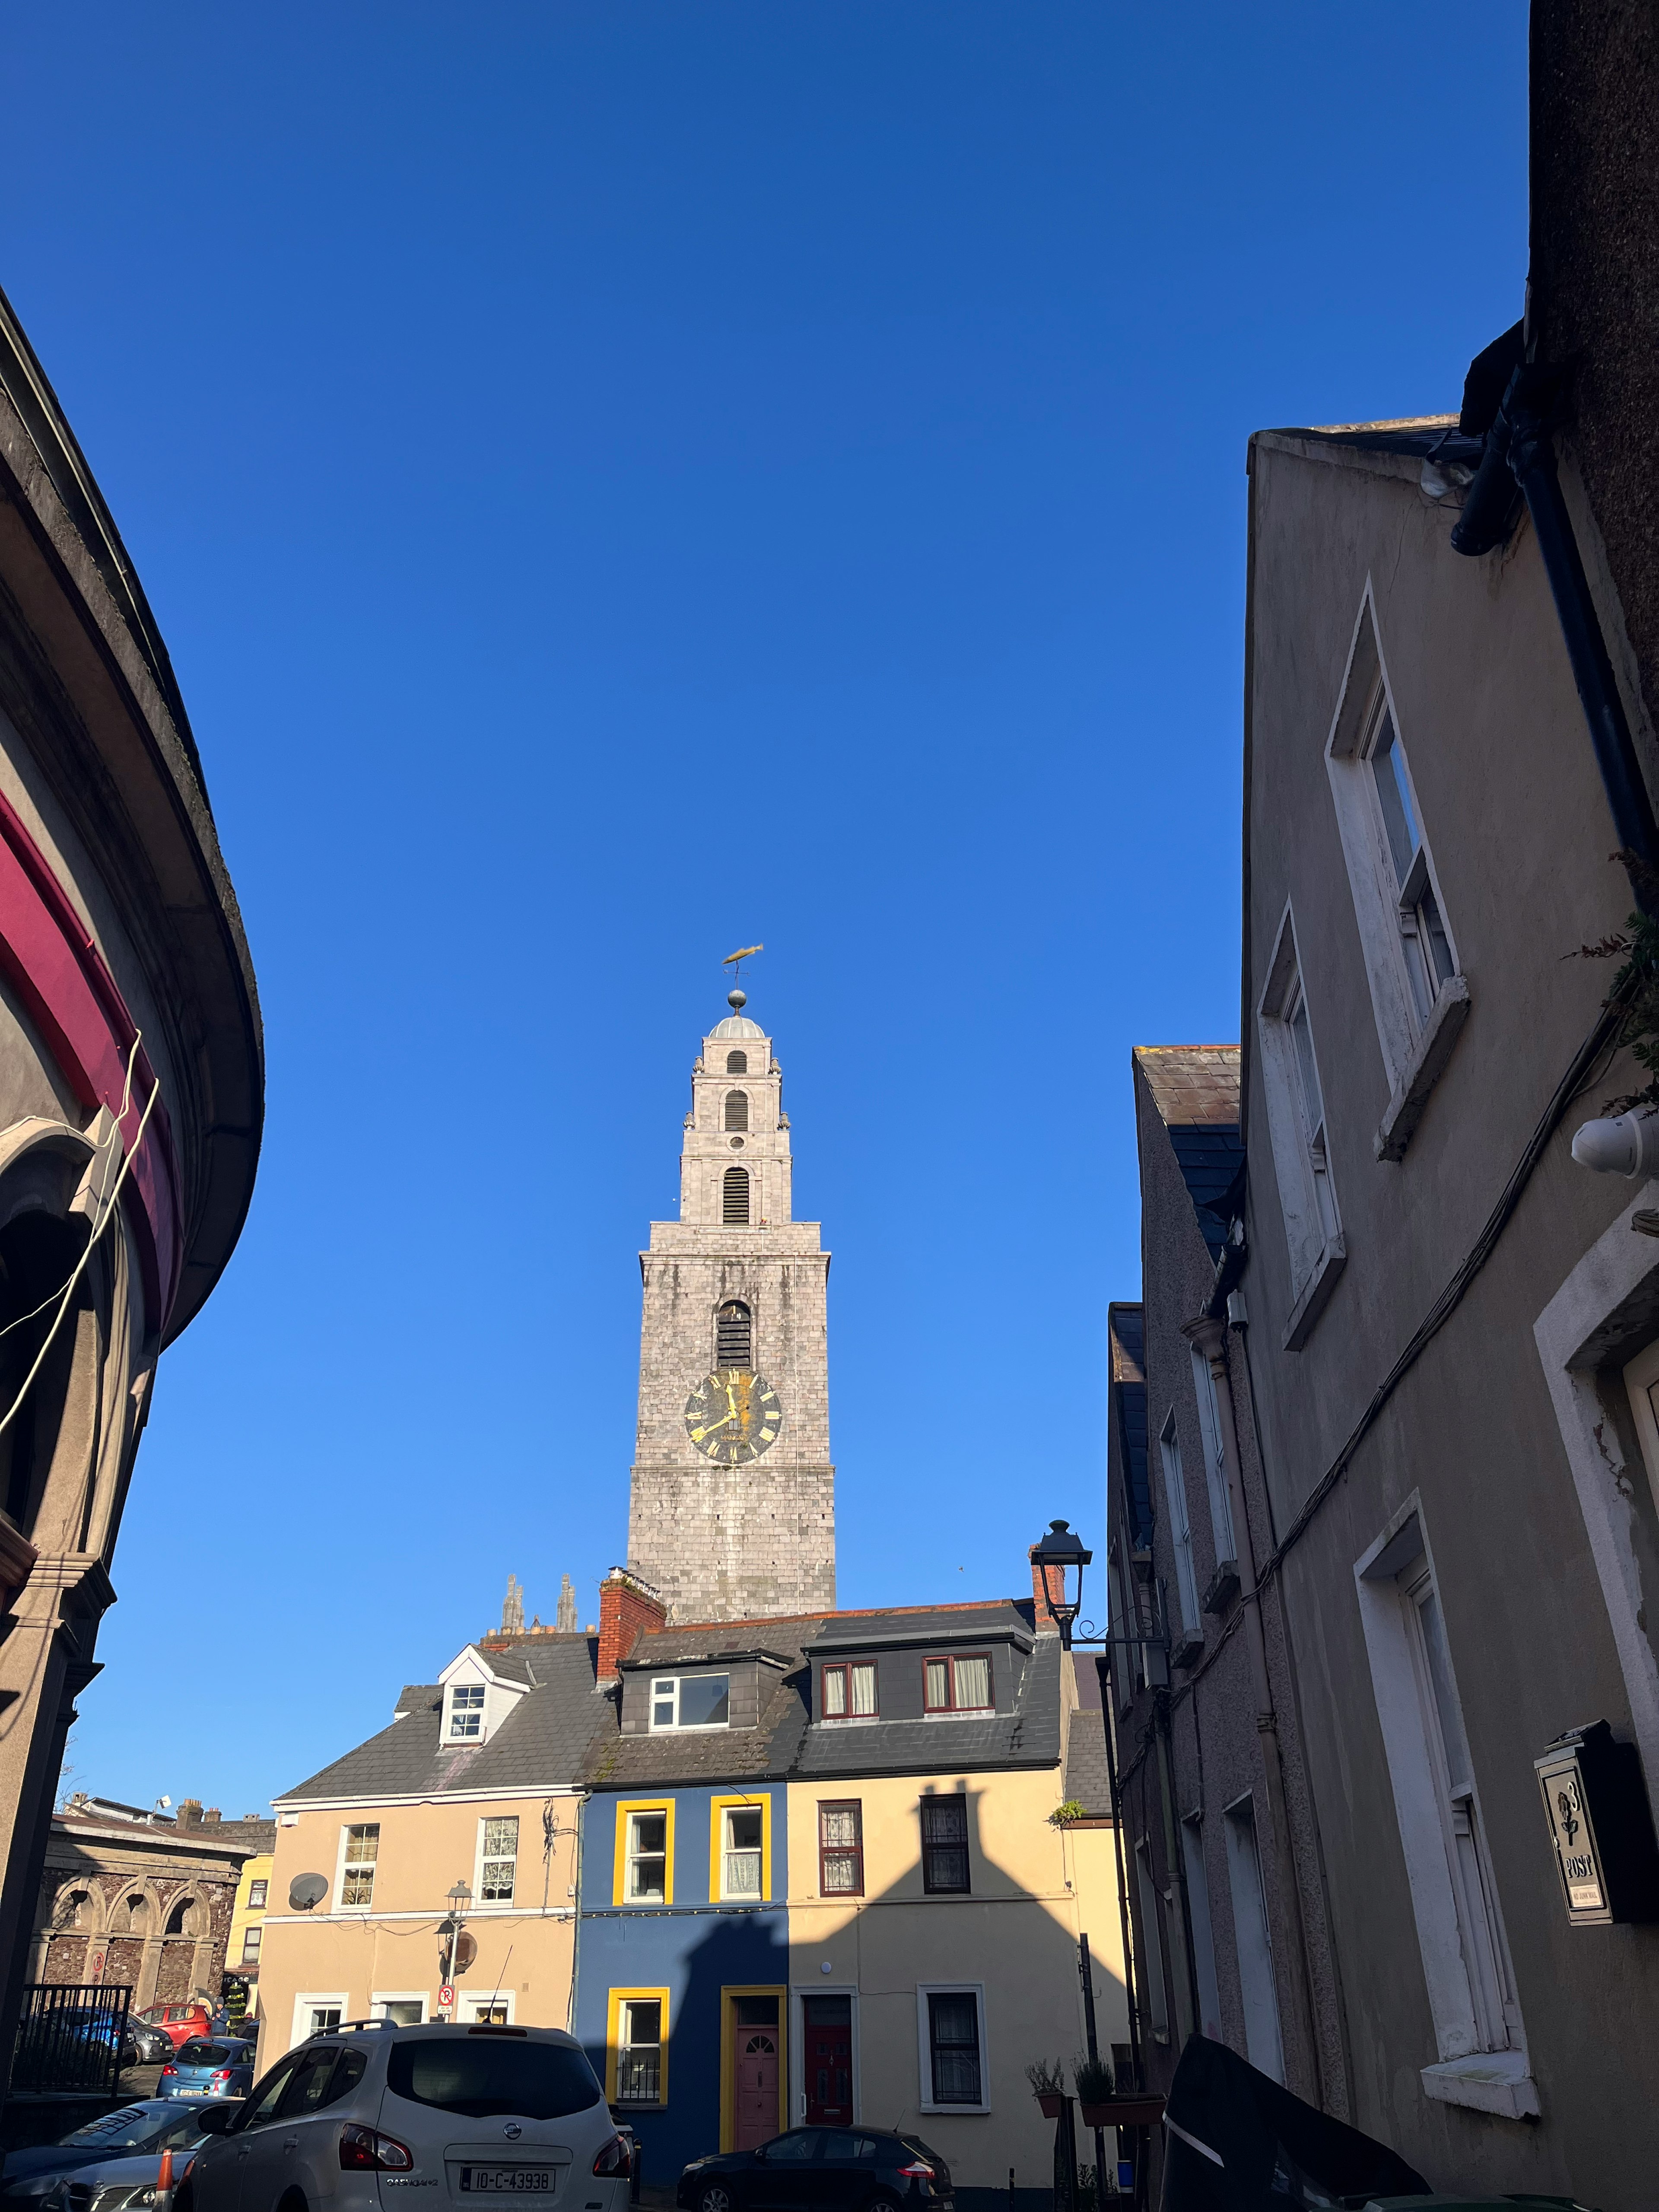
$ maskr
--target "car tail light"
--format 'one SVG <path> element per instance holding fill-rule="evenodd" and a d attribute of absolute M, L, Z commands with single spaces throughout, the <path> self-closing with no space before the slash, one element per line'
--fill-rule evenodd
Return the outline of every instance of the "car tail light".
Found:
<path fill-rule="evenodd" d="M 222 2084 L 228 2081 L 231 2077 L 232 2069 L 221 2069 L 214 2072 L 210 2077 L 212 2083 Z"/>
<path fill-rule="evenodd" d="M 902 2177 L 931 2179 L 934 2178 L 935 2169 L 929 2164 L 919 2160 L 899 2168 L 899 2172 Z"/>
<path fill-rule="evenodd" d="M 413 2167 L 413 2155 L 408 2147 L 398 2140 L 370 2128 L 353 2124 L 342 2128 L 338 2154 L 340 2168 L 349 2171 L 374 2171 L 407 2172 Z"/>
<path fill-rule="evenodd" d="M 595 2175 L 622 2178 L 630 2176 L 632 2164 L 630 2150 L 627 2140 L 621 2136 L 613 2134 L 602 2147 L 594 2161 L 592 2170 Z"/>
<path fill-rule="evenodd" d="M 173 2063 L 169 2063 L 161 2067 L 161 2073 L 162 2076 L 177 2074 L 178 2069 Z"/>

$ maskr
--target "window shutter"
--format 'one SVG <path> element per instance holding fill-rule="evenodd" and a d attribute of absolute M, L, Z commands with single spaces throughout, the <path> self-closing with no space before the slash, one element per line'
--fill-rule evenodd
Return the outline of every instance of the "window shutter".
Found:
<path fill-rule="evenodd" d="M 717 1314 L 716 1366 L 725 1369 L 752 1370 L 752 1327 L 750 1310 L 743 1302 L 733 1300 L 722 1304 Z"/>
<path fill-rule="evenodd" d="M 726 1170 L 723 1179 L 722 1204 L 722 1223 L 726 1225 L 748 1225 L 750 1218 L 750 1179 L 746 1170 L 732 1166 Z"/>
<path fill-rule="evenodd" d="M 749 1126 L 749 1101 L 747 1094 L 739 1091 L 732 1091 L 726 1095 L 725 1104 L 725 1129 L 729 1132 L 747 1132 Z"/>

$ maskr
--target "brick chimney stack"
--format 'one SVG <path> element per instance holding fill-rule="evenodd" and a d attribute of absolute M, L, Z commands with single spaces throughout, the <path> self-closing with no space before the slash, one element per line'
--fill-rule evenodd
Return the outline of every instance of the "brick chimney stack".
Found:
<path fill-rule="evenodd" d="M 178 1808 L 177 1823 L 180 1827 L 201 1825 L 203 1818 L 203 1808 L 199 1800 L 187 1799 L 181 1802 Z"/>
<path fill-rule="evenodd" d="M 601 1584 L 597 1680 L 602 1686 L 619 1679 L 617 1662 L 628 1656 L 641 1635 L 659 1630 L 665 1626 L 666 1607 L 656 1589 L 625 1568 L 614 1566 Z"/>
<path fill-rule="evenodd" d="M 1037 1634 L 1059 1634 L 1059 1626 L 1053 1610 L 1054 1601 L 1064 1601 L 1063 1571 L 1059 1566 L 1043 1567 L 1038 1565 L 1034 1555 L 1037 1547 L 1032 1547 L 1029 1554 L 1036 1615 L 1035 1624 Z"/>

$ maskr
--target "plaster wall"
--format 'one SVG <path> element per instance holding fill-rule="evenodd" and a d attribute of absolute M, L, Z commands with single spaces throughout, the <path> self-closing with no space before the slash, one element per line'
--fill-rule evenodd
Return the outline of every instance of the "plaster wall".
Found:
<path fill-rule="evenodd" d="M 260 1963 L 261 2064 L 269 2063 L 295 2041 L 295 2000 L 302 1994 L 331 1993 L 343 2002 L 343 2018 L 368 2018 L 375 1993 L 423 1994 L 429 2017 L 435 2016 L 446 1943 L 438 1932 L 453 1886 L 464 1881 L 474 1894 L 465 1921 L 477 1946 L 476 1961 L 456 1982 L 459 2001 L 488 1996 L 499 1988 L 514 2022 L 563 2027 L 568 2023 L 574 1954 L 576 1795 L 552 1792 L 401 1803 L 280 1807 Z M 482 1902 L 479 1867 L 483 1820 L 508 1814 L 520 1820 L 514 1899 L 508 1905 Z M 380 1832 L 372 1903 L 368 1910 L 341 1908 L 339 1880 L 343 1828 L 360 1822 L 379 1822 Z M 321 1874 L 331 1887 L 313 1912 L 295 1911 L 288 1902 L 293 1881 L 304 1872 Z M 545 1852 L 544 1808 L 551 1807 L 555 1832 Z"/>
<path fill-rule="evenodd" d="M 1452 513 L 1419 489 L 1417 462 L 1263 434 L 1253 442 L 1246 782 L 1245 1132 L 1250 1149 L 1250 1352 L 1274 1522 L 1282 1534 L 1336 1457 L 1378 1385 L 1469 1251 L 1598 1010 L 1607 968 L 1567 956 L 1621 926 L 1630 899 L 1545 576 L 1525 523 L 1508 550 L 1472 562 L 1449 551 Z M 1628 1735 L 1630 1707 L 1589 1541 L 1533 1333 L 1541 1306 L 1628 1201 L 1628 1190 L 1571 1162 L 1571 1128 L 1631 1078 L 1618 1064 L 1600 1072 L 1549 1143 L 1500 1242 L 1454 1315 L 1401 1382 L 1286 1563 L 1284 1574 L 1346 2019 L 1357 2124 L 1391 2142 L 1442 2187 L 1572 2191 L 1615 2209 L 1646 2202 L 1657 2125 L 1641 2089 L 1659 2052 L 1659 1935 L 1647 1929 L 1568 1929 L 1531 1762 L 1563 1729 L 1601 1715 Z M 1421 1499 L 1541 2114 L 1526 2122 L 1431 2099 L 1422 2078 L 1438 2051 L 1356 1595 L 1354 1566 L 1414 1492 Z M 1402 1160 L 1379 1161 L 1374 1139 L 1389 1094 L 1322 753 L 1368 578 L 1386 672 L 1471 1010 Z M 1255 1012 L 1287 901 L 1293 909 L 1347 1261 L 1297 1352 L 1282 1348 L 1292 1296 L 1262 1088 Z"/>
<path fill-rule="evenodd" d="M 913 2127 L 944 2154 L 959 2187 L 1006 2190 L 1011 2166 L 1019 2189 L 1047 2186 L 1051 2178 L 1053 2128 L 1039 2114 L 1023 2069 L 1036 2057 L 1063 2057 L 1067 2072 L 1085 2044 L 1078 1936 L 1090 1935 L 1099 2049 L 1104 2057 L 1127 2035 L 1113 1833 L 1109 1826 L 1059 1829 L 1048 1822 L 1060 1801 L 1059 1768 L 921 1778 L 878 1777 L 789 1784 L 791 2029 L 799 2043 L 803 1998 L 817 1992 L 846 1993 L 854 1998 L 857 2116 L 884 2127 Z M 924 1989 L 951 1984 L 976 1985 L 983 1995 L 985 2112 L 930 2110 L 917 2022 Z M 923 1890 L 918 1805 L 921 1796 L 958 1790 L 968 1796 L 970 1895 L 929 1895 Z M 817 1804 L 854 1798 L 861 1804 L 865 1865 L 863 1898 L 824 1897 L 819 1890 Z M 793 2078 L 796 2118 L 805 2114 L 804 2082 Z"/>

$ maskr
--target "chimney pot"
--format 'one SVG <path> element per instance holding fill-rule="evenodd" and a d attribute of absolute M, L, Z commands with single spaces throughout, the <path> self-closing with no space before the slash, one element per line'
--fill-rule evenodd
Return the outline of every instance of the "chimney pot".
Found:
<path fill-rule="evenodd" d="M 1064 1601 L 1063 1571 L 1059 1566 L 1042 1566 L 1035 1558 L 1036 1546 L 1030 1552 L 1033 1595 L 1036 1615 L 1035 1626 L 1039 1634 L 1059 1634 L 1059 1626 L 1053 1609 L 1054 1601 Z"/>

